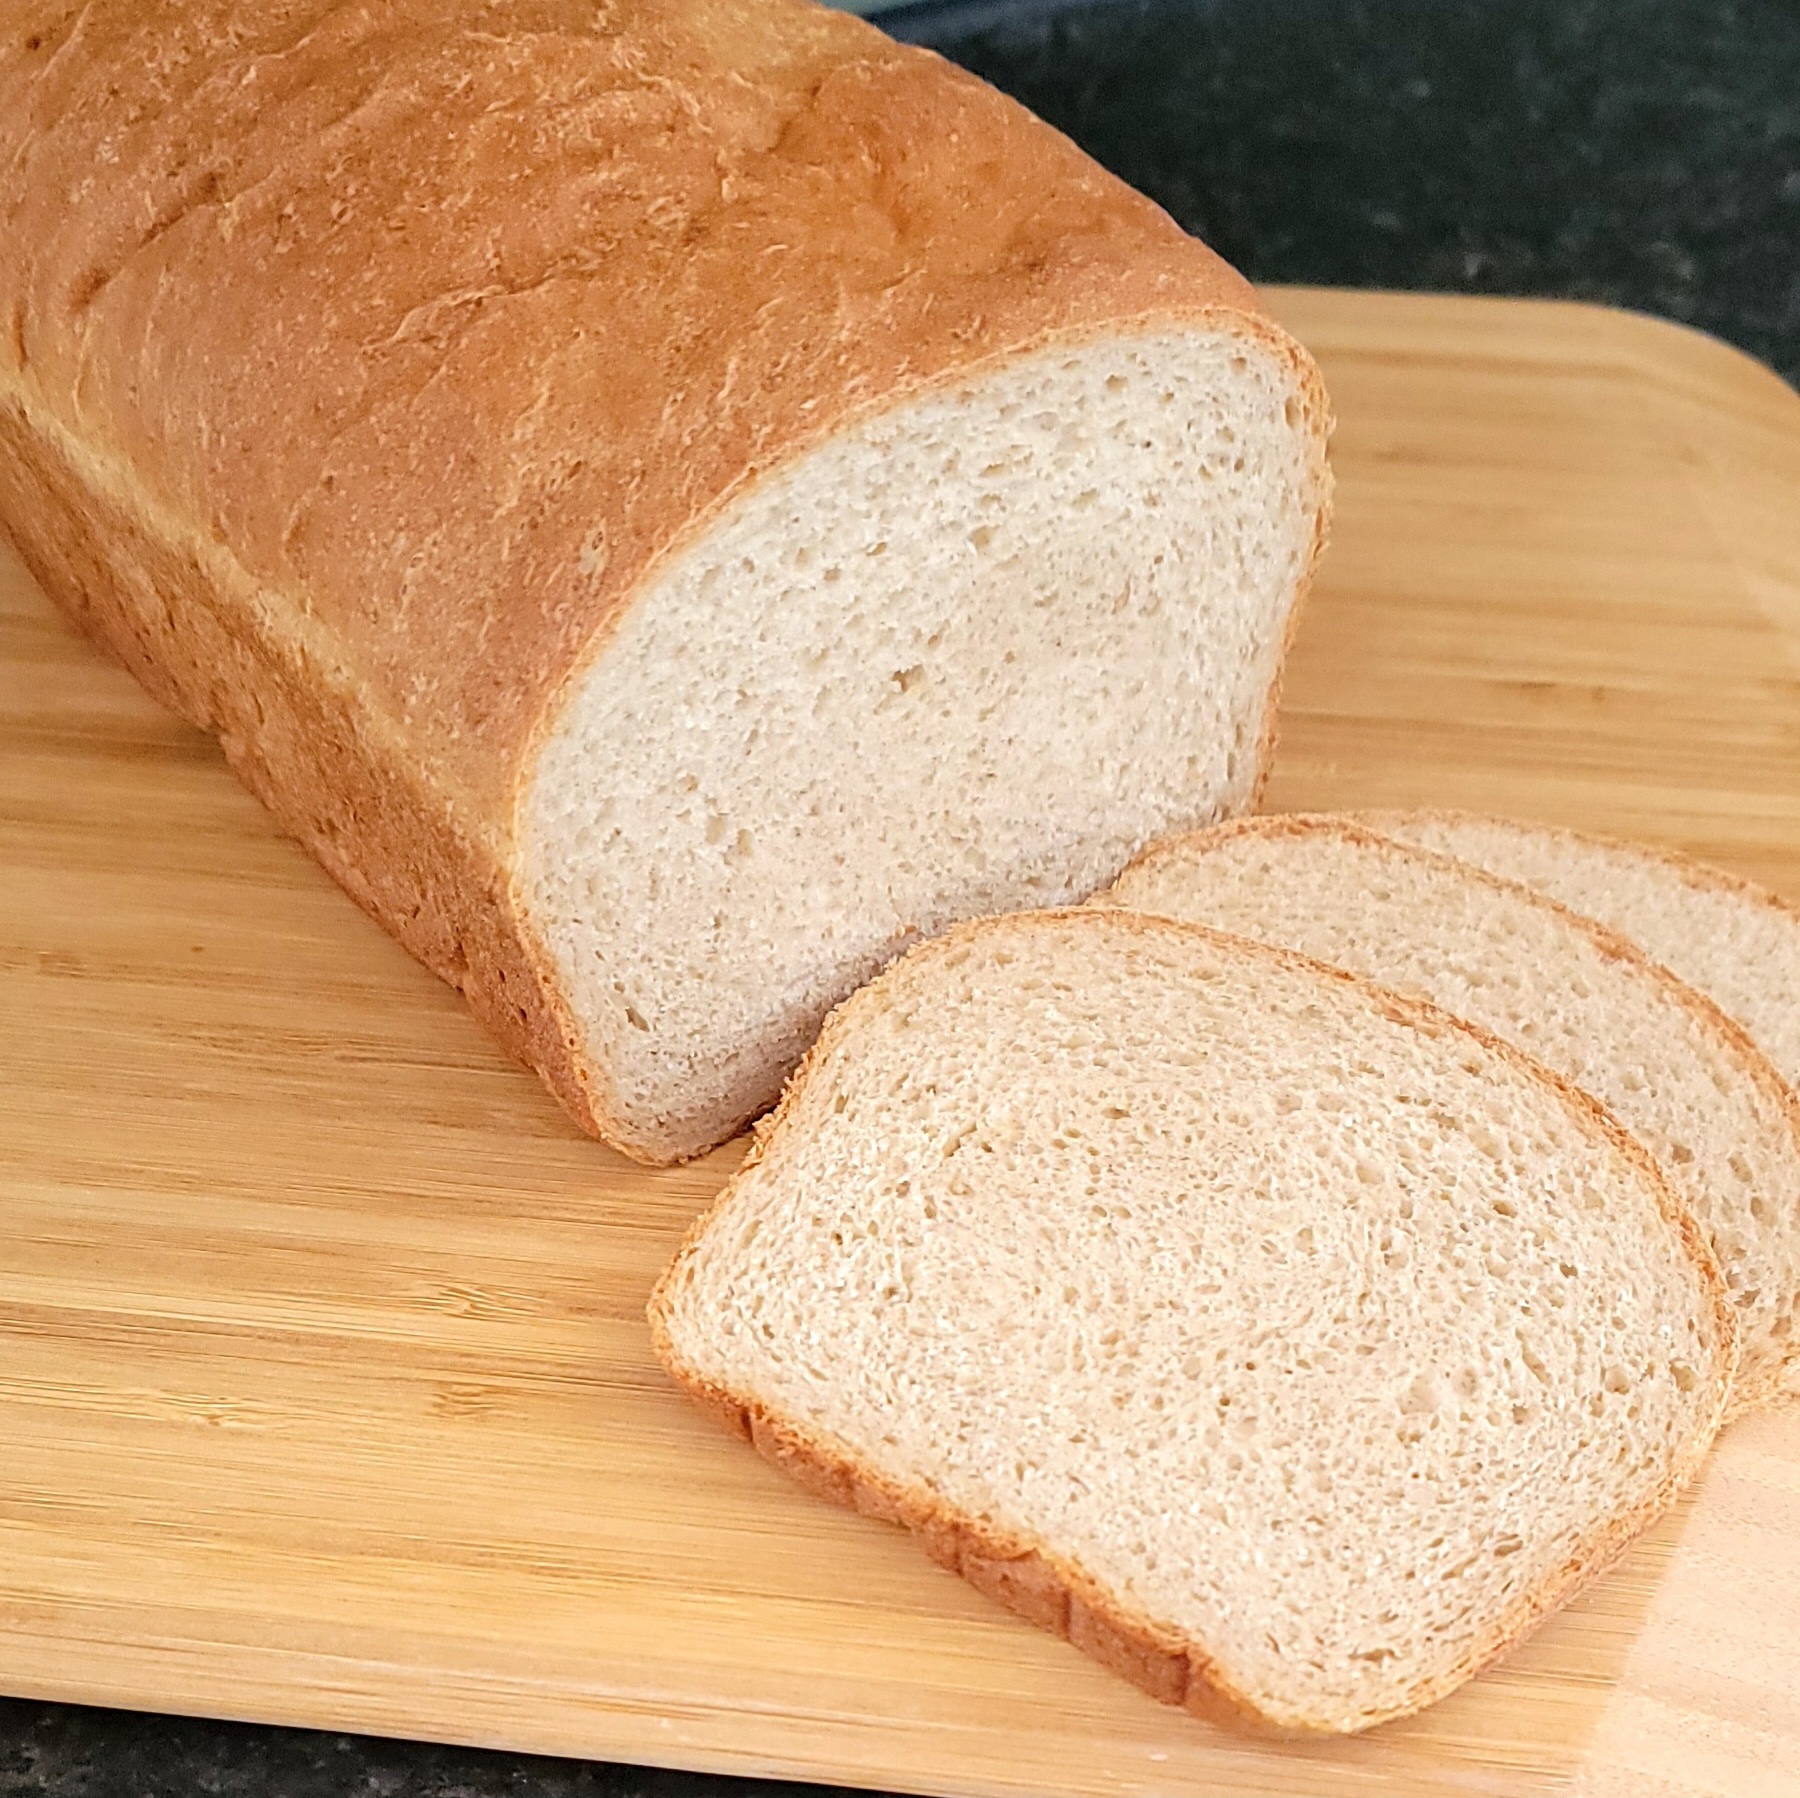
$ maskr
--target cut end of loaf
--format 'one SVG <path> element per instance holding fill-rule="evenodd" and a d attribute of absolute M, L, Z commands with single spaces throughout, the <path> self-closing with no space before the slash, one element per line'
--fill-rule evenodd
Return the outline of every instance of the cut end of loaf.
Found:
<path fill-rule="evenodd" d="M 1671 1500 L 1711 1440 L 1731 1369 L 1733 1329 L 1716 1274 L 1647 1157 L 1596 1108 L 1496 1042 L 1289 954 L 1160 920 L 1095 910 L 985 920 L 914 951 L 835 1014 L 760 1144 L 659 1284 L 651 1315 L 659 1352 L 677 1378 L 815 1492 L 911 1526 L 936 1558 L 1167 1700 L 1300 1731 L 1353 1731 L 1420 1707 L 1466 1679 L 1603 1564 Z"/>
<path fill-rule="evenodd" d="M 656 573 L 566 700 L 521 809 L 525 910 L 575 1017 L 601 1128 L 636 1155 L 664 1161 L 705 1150 L 771 1102 L 831 1006 L 911 942 L 965 917 L 1083 898 L 1158 833 L 1234 814 L 1250 802 L 1266 760 L 1272 700 L 1293 609 L 1316 550 L 1325 495 L 1323 405 L 1304 362 L 1265 327 L 1161 327 L 1050 347 L 893 406 L 766 477 Z"/>

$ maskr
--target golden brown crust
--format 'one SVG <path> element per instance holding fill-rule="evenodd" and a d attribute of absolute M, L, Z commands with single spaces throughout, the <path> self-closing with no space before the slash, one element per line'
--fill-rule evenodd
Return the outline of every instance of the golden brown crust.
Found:
<path fill-rule="evenodd" d="M 243 578 L 228 556 L 203 540 L 157 529 L 113 497 L 100 469 L 78 473 L 57 455 L 55 440 L 0 405 L 0 515 L 13 523 L 17 549 L 36 579 L 88 635 L 119 658 L 155 697 L 217 736 L 232 770 L 361 906 L 431 970 L 460 990 L 480 1019 L 514 1055 L 536 1069 L 567 1109 L 581 1118 L 587 1107 L 572 1028 L 525 941 L 511 926 L 507 880 L 489 842 L 444 808 L 422 772 L 387 746 L 369 741 L 371 720 L 328 680 L 313 678 L 304 645 L 253 638 L 257 623 L 251 593 L 237 606 L 219 603 L 219 594 Z"/>
<path fill-rule="evenodd" d="M 1457 871 L 1461 877 L 1559 916 L 1609 959 L 1627 965 L 1689 1013 L 1720 1054 L 1784 1120 L 1800 1164 L 1800 1098 L 1741 1025 L 1708 996 L 1687 984 L 1623 934 L 1526 883 L 1509 880 L 1459 858 L 1386 836 L 1358 815 L 1319 813 L 1261 814 L 1233 820 L 1202 831 L 1163 838 L 1140 855 L 1119 879 L 1199 847 L 1243 836 L 1291 838 L 1324 834 Z M 1727 1414 L 1728 1420 L 1789 1397 L 1800 1366 L 1800 1340 L 1789 1343 L 1781 1356 L 1739 1373 Z M 1559 1084 L 1570 1084 L 1551 1072 Z"/>
<path fill-rule="evenodd" d="M 1599 1102 L 1517 1048 L 1462 1019 L 1299 953 L 1198 925 L 1110 907 L 1092 906 L 970 921 L 913 950 L 883 977 L 837 1006 L 736 1173 L 692 1226 L 652 1293 L 647 1312 L 653 1347 L 667 1371 L 696 1402 L 815 1494 L 911 1530 L 932 1557 L 1020 1615 L 1080 1647 L 1157 1698 L 1214 1721 L 1284 1734 L 1349 1733 L 1417 1711 L 1444 1696 L 1514 1646 L 1614 1560 L 1669 1508 L 1698 1471 L 1725 1412 L 1736 1366 L 1736 1318 L 1710 1246 L 1652 1156 Z M 1555 1092 L 1581 1127 L 1598 1135 L 1636 1171 L 1698 1273 L 1713 1313 L 1717 1349 L 1703 1425 L 1677 1454 L 1664 1481 L 1638 1510 L 1611 1520 L 1548 1580 L 1499 1619 L 1457 1665 L 1379 1714 L 1272 1713 L 1235 1685 L 1203 1644 L 1127 1606 L 1041 1540 L 998 1530 L 927 1491 L 890 1480 L 843 1444 L 709 1378 L 684 1361 L 667 1325 L 671 1294 L 704 1238 L 732 1204 L 751 1169 L 781 1142 L 800 1094 L 869 1007 L 886 1004 L 886 987 L 902 972 L 987 932 L 1072 925 L 1202 937 L 1248 956 L 1348 987 L 1405 1027 L 1466 1037 Z"/>
<path fill-rule="evenodd" d="M 223 735 L 233 766 L 359 901 L 470 1001 L 583 1124 L 648 1162 L 699 1151 L 653 1121 L 623 1119 L 579 1043 L 512 889 L 514 815 L 541 731 L 652 570 L 770 472 L 852 422 L 1050 343 L 1169 325 L 1234 331 L 1282 358 L 1326 423 L 1315 370 L 1227 266 L 1057 134 L 982 83 L 843 14 L 793 0 L 391 0 L 349 9 L 322 0 L 30 0 L 0 27 L 0 164 L 0 507 L 28 563 L 53 595 L 186 717 Z"/>

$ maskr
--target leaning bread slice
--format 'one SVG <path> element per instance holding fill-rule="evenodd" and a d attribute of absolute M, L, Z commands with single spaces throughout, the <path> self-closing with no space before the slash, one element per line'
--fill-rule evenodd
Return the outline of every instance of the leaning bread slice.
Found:
<path fill-rule="evenodd" d="M 836 1012 L 755 1148 L 657 1287 L 650 1318 L 661 1358 L 700 1401 L 814 1490 L 916 1530 L 936 1559 L 1167 1700 L 1301 1730 L 1350 1731 L 1417 1708 L 1455 1687 L 1566 1597 L 1666 1505 L 1697 1465 L 1725 1400 L 1734 1324 L 1714 1263 L 1650 1157 L 1598 1106 L 1519 1053 L 1433 1010 L 1283 951 L 1158 919 L 1091 910 L 1025 914 L 965 926 L 909 955 Z"/>
<path fill-rule="evenodd" d="M 1521 881 L 1624 934 L 1738 1021 L 1791 1087 L 1800 1088 L 1800 913 L 1763 887 L 1673 852 L 1539 824 L 1458 812 L 1421 810 L 1370 813 L 1361 820 L 1387 836 L 1460 857 L 1504 878 Z"/>
<path fill-rule="evenodd" d="M 1108 902 L 1218 926 L 1289 946 L 1434 1002 L 1522 1047 L 1603 1102 L 1650 1148 L 1711 1239 L 1739 1312 L 1744 1352 L 1736 1409 L 1764 1402 L 1780 1391 L 1800 1345 L 1800 1121 L 1791 1094 L 1754 1045 L 1711 1004 L 1616 933 L 1523 885 L 1499 879 L 1457 859 L 1397 843 L 1339 817 L 1264 817 L 1153 846 L 1110 890 Z"/>

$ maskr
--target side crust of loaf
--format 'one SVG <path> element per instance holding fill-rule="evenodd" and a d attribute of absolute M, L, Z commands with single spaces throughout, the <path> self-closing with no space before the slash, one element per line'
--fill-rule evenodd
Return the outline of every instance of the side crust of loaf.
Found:
<path fill-rule="evenodd" d="M 1651 1498 L 1634 1512 L 1614 1518 L 1487 1633 L 1453 1669 L 1414 1690 L 1405 1704 L 1377 1714 L 1270 1714 L 1234 1684 L 1201 1643 L 1119 1602 L 1081 1567 L 1032 1535 L 1005 1533 L 926 1492 L 896 1483 L 846 1447 L 686 1364 L 667 1327 L 667 1299 L 681 1267 L 732 1201 L 741 1183 L 788 1127 L 787 1116 L 808 1079 L 855 1027 L 867 987 L 840 1004 L 790 1081 L 778 1107 L 757 1125 L 749 1154 L 709 1208 L 695 1222 L 652 1293 L 647 1312 L 653 1346 L 664 1367 L 700 1409 L 815 1496 L 900 1526 L 915 1534 L 930 1557 L 1015 1613 L 1063 1639 L 1158 1699 L 1207 1720 L 1282 1735 L 1348 1734 L 1424 1709 L 1503 1655 L 1608 1566 L 1669 1508 L 1697 1473 L 1726 1410 L 1736 1370 L 1736 1323 L 1722 1275 L 1705 1237 L 1647 1150 L 1596 1100 L 1529 1056 L 1466 1021 L 1310 957 L 1195 924 L 1109 909 L 1108 916 L 1147 933 L 1177 930 L 1355 989 L 1397 1023 L 1435 1035 L 1465 1035 L 1557 1092 L 1569 1109 L 1637 1168 L 1707 1287 L 1723 1348 L 1706 1415 L 1709 1419 Z M 1053 930 L 1090 919 L 1103 907 L 1090 907 L 969 921 L 902 958 L 939 953 L 989 931 L 1026 927 Z"/>
<path fill-rule="evenodd" d="M 1556 914 L 1591 941 L 1605 958 L 1628 966 L 1684 1009 L 1713 1041 L 1721 1056 L 1783 1116 L 1800 1155 L 1800 1099 L 1740 1024 L 1706 995 L 1688 985 L 1621 933 L 1526 884 L 1508 880 L 1458 858 L 1392 839 L 1355 817 L 1335 814 L 1265 814 L 1240 818 L 1201 831 L 1160 839 L 1132 863 L 1126 874 L 1155 867 L 1159 861 L 1178 857 L 1194 844 L 1219 842 L 1235 837 L 1296 838 L 1327 829 L 1347 840 L 1453 868 L 1473 882 Z M 1800 1341 L 1792 1341 L 1781 1360 L 1735 1377 L 1726 1421 L 1787 1398 L 1800 1371 Z M 1550 1069 L 1544 1075 L 1568 1091 L 1581 1091 Z M 1496 1040 L 1466 1020 L 1457 1021 L 1488 1041 Z M 1091 903 L 1101 907 L 1113 903 L 1103 894 Z M 1582 1092 L 1582 1097 L 1604 1110 L 1599 1101 Z"/>
<path fill-rule="evenodd" d="M 26 567 L 85 635 L 124 664 L 154 698 L 217 738 L 232 771 L 354 900 L 425 966 L 461 992 L 477 1016 L 515 1058 L 536 1070 L 576 1121 L 607 1134 L 576 1061 L 576 1037 L 536 950 L 514 927 L 509 876 L 481 816 L 453 803 L 432 770 L 407 757 L 387 717 L 360 705 L 351 686 L 332 675 L 333 647 L 284 636 L 268 622 L 268 599 L 224 547 L 161 513 L 125 472 L 60 440 L 53 427 L 0 404 L 0 508 Z"/>

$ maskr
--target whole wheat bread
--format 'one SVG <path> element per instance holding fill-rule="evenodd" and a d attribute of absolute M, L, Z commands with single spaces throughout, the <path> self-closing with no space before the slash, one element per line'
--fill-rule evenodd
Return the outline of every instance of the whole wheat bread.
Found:
<path fill-rule="evenodd" d="M 1521 1047 L 1600 1100 L 1653 1152 L 1710 1238 L 1739 1312 L 1743 1359 L 1736 1407 L 1766 1402 L 1787 1388 L 1800 1349 L 1800 1107 L 1763 1055 L 1717 1008 L 1616 933 L 1527 887 L 1441 854 L 1398 843 L 1340 817 L 1253 818 L 1154 846 L 1127 871 L 1104 901 L 1206 924 L 1289 946 L 1441 1006 Z"/>
<path fill-rule="evenodd" d="M 1499 876 L 1532 885 L 1569 907 L 1613 927 L 1714 1002 L 1747 1032 L 1791 1087 L 1800 1089 L 1800 913 L 1768 889 L 1679 853 L 1541 824 L 1454 811 L 1414 810 L 1358 814 L 1362 821 L 1383 834 L 1470 861 Z"/>
<path fill-rule="evenodd" d="M 915 950 L 837 1010 L 743 1165 L 658 1285 L 650 1313 L 659 1354 L 700 1403 L 818 1493 L 915 1529 L 936 1559 L 1167 1700 L 1298 1730 L 1351 1731 L 1421 1706 L 1460 1683 L 1586 1580 L 1672 1499 L 1711 1439 L 1729 1381 L 1733 1319 L 1709 1253 L 1649 1156 L 1598 1106 L 1516 1051 L 1435 1010 L 1280 950 L 1128 912 L 1085 910 L 983 920 Z"/>
<path fill-rule="evenodd" d="M 1226 265 L 1021 107 L 934 56 L 804 0 L 94 0 L 9 6 L 0 48 L 0 520 L 45 588 L 164 700 L 218 736 L 233 767 L 318 860 L 542 1075 L 577 1119 L 646 1161 L 698 1153 L 771 1101 L 830 1005 L 912 939 L 964 915 L 1085 895 L 1157 833 L 1241 810 L 1266 768 L 1280 662 L 1325 524 L 1327 407 L 1313 366 Z"/>

